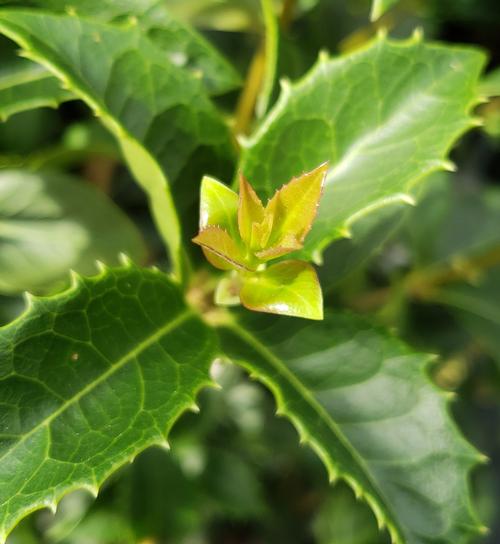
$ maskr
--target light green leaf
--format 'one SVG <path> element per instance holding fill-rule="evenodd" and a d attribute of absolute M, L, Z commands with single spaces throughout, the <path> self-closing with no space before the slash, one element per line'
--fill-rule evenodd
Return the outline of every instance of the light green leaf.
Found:
<path fill-rule="evenodd" d="M 110 265 L 119 263 L 118 258 L 121 251 L 138 262 L 145 261 L 146 249 L 139 232 L 127 217 L 104 194 L 93 187 L 69 176 L 55 173 L 31 173 L 24 171 L 0 171 L 0 292 L 9 293 L 28 291 L 46 291 L 65 283 L 70 269 L 87 274 L 95 272 L 95 261 L 100 260 Z"/>
<path fill-rule="evenodd" d="M 399 2 L 399 0 L 372 0 L 372 4 L 370 16 L 371 21 L 375 21 L 381 17 L 381 16 L 393 6 Z"/>
<path fill-rule="evenodd" d="M 85 279 L 77 278 L 69 290 L 53 297 L 29 299 L 28 309 L 22 317 L 0 330 L 0 373 L 3 380 L 0 395 L 3 408 L 0 447 L 0 541 L 4 541 L 7 534 L 18 521 L 32 511 L 45 507 L 54 508 L 62 496 L 74 489 L 85 488 L 95 495 L 103 481 L 120 466 L 134 458 L 140 451 L 153 444 L 167 445 L 166 438 L 171 427 L 183 411 L 192 406 L 198 389 L 211 383 L 208 371 L 214 355 L 214 335 L 183 301 L 180 289 L 159 271 L 139 269 L 130 265 L 103 272 L 97 277 Z"/>
<path fill-rule="evenodd" d="M 308 263 L 301 261 L 291 261 L 287 260 L 273 265 L 262 271 L 242 278 L 242 287 L 240 293 L 241 303 L 250 310 L 317 320 L 323 319 L 323 304 L 321 288 L 314 268 Z"/>
<path fill-rule="evenodd" d="M 61 83 L 42 67 L 29 61 L 22 61 L 0 71 L 0 120 L 4 121 L 14 114 L 31 109 L 42 107 L 56 107 L 62 102 L 74 99 L 73 94 L 62 88 Z"/>
<path fill-rule="evenodd" d="M 25 55 L 42 64 L 64 82 L 66 87 L 90 106 L 117 138 L 132 172 L 150 197 L 152 211 L 159 229 L 169 247 L 177 276 L 182 277 L 183 255 L 179 223 L 167 179 L 176 179 L 198 150 L 212 154 L 215 165 L 227 159 L 231 152 L 228 130 L 216 110 L 205 95 L 200 81 L 166 59 L 162 51 L 144 37 L 140 28 L 132 25 L 121 27 L 103 24 L 71 16 L 50 15 L 39 12 L 1 10 L 0 16 L 0 31 L 21 45 Z"/>
<path fill-rule="evenodd" d="M 381 36 L 365 48 L 344 56 L 332 59 L 322 56 L 317 64 L 304 79 L 293 85 L 285 84 L 278 102 L 246 145 L 240 167 L 259 193 L 270 198 L 276 189 L 295 175 L 307 171 L 328 160 L 330 167 L 316 220 L 305 244 L 305 257 L 323 250 L 332 240 L 346 235 L 355 221 L 367 214 L 394 203 L 413 203 L 412 187 L 432 172 L 453 167 L 446 158 L 452 144 L 466 130 L 476 123 L 468 114 L 478 101 L 477 88 L 478 77 L 484 62 L 484 54 L 471 48 L 422 43 L 421 37 L 417 34 L 406 42 L 393 41 Z"/>
<path fill-rule="evenodd" d="M 429 381 L 423 368 L 430 357 L 414 353 L 394 337 L 351 315 L 328 314 L 324 321 L 315 323 L 283 318 L 256 319 L 254 314 L 240 314 L 237 321 L 219 329 L 223 352 L 232 360 L 247 369 L 254 378 L 263 382 L 275 394 L 279 414 L 289 417 L 299 432 L 302 442 L 310 444 L 325 464 L 331 481 L 341 477 L 349 483 L 356 493 L 368 502 L 381 526 L 386 526 L 397 544 L 461 544 L 480 528 L 471 510 L 467 472 L 481 457 L 461 436 L 449 416 L 446 399 Z"/>
<path fill-rule="evenodd" d="M 233 238 L 237 238 L 238 230 L 237 220 L 238 210 L 238 195 L 226 185 L 213 178 L 208 176 L 204 176 L 201 183 L 200 198 L 200 220 L 199 225 L 201 229 L 211 226 L 217 226 L 226 230 Z"/>

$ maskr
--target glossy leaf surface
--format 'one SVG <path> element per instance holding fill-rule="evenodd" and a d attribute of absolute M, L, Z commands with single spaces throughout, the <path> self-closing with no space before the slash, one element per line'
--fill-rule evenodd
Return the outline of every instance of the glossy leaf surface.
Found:
<path fill-rule="evenodd" d="M 108 475 L 152 444 L 167 445 L 166 438 L 172 425 L 182 412 L 193 405 L 195 395 L 200 388 L 211 383 L 208 371 L 214 355 L 214 336 L 204 323 L 185 305 L 178 287 L 159 272 L 128 267 L 109 270 L 94 278 L 77 279 L 69 290 L 53 297 L 31 298 L 26 313 L 19 319 L 0 330 L 0 372 L 2 377 L 1 402 L 3 406 L 0 446 L 0 538 L 1 542 L 18 520 L 34 510 L 44 507 L 54 508 L 61 497 L 73 489 L 84 488 L 95 494 Z"/>
<path fill-rule="evenodd" d="M 240 297 L 242 304 L 249 309 L 256 311 L 319 320 L 323 319 L 323 304 L 321 288 L 314 268 L 308 263 L 301 261 L 283 261 L 269 267 L 265 270 L 242 280 L 242 286 Z"/>
<path fill-rule="evenodd" d="M 469 534 L 480 529 L 470 507 L 468 472 L 480 456 L 459 434 L 448 413 L 445 396 L 430 383 L 423 369 L 430 356 L 414 353 L 395 338 L 354 316 L 329 313 L 322 322 L 314 323 L 283 318 L 257 319 L 254 314 L 239 315 L 238 322 L 220 329 L 223 350 L 230 359 L 246 368 L 252 377 L 263 382 L 276 397 L 279 414 L 289 417 L 298 431 L 302 442 L 311 445 L 326 466 L 330 480 L 340 477 L 346 480 L 356 493 L 368 502 L 381 526 L 387 526 L 394 542 L 408 544 L 448 543 L 456 544 L 465 542 Z"/>
<path fill-rule="evenodd" d="M 137 229 L 124 213 L 105 195 L 92 186 L 66 175 L 51 173 L 32 173 L 25 171 L 0 171 L 0 293 L 19 293 L 25 291 L 46 291 L 66 284 L 70 268 L 86 275 L 96 272 L 95 260 L 100 260 L 110 265 L 119 264 L 119 255 L 122 251 L 137 262 L 144 262 L 147 251 L 141 236 Z"/>
<path fill-rule="evenodd" d="M 285 83 L 279 101 L 246 145 L 240 167 L 259 193 L 271 198 L 274 191 L 298 172 L 309 170 L 326 161 L 331 161 L 317 217 L 306 241 L 305 254 L 308 258 L 325 248 L 332 240 L 347 235 L 351 225 L 362 216 L 394 203 L 414 203 L 412 188 L 433 171 L 452 167 L 446 157 L 455 140 L 474 123 L 469 114 L 471 108 L 478 100 L 478 77 L 484 62 L 484 54 L 471 48 L 423 43 L 418 34 L 406 42 L 393 41 L 381 36 L 366 47 L 348 55 L 332 59 L 322 56 L 315 67 L 300 81 L 292 85 Z"/>

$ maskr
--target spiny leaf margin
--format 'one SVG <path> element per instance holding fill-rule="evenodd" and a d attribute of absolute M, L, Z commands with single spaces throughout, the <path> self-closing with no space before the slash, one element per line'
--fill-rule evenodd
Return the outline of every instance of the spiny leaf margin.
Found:
<path fill-rule="evenodd" d="M 422 32 L 417 29 L 411 37 L 405 40 L 389 39 L 385 31 L 380 31 L 375 39 L 350 54 L 332 58 L 325 52 L 320 53 L 318 61 L 303 78 L 295 82 L 284 80 L 278 101 L 251 137 L 241 141 L 243 150 L 238 168 L 249 178 L 254 180 L 254 188 L 262 195 L 269 197 L 279 185 L 302 170 L 308 170 L 320 162 L 330 160 L 330 168 L 318 216 L 304 248 L 296 257 L 314 260 L 321 264 L 321 252 L 335 239 L 352 237 L 351 227 L 357 220 L 384 207 L 403 204 L 416 205 L 415 186 L 434 172 L 443 170 L 454 171 L 456 166 L 447 158 L 454 143 L 466 131 L 481 124 L 481 120 L 471 116 L 472 109 L 483 101 L 478 88 L 478 79 L 486 59 L 484 53 L 470 46 L 453 46 L 424 42 Z M 373 152 L 371 148 L 381 137 L 379 125 L 369 126 L 370 132 L 354 133 L 366 149 L 356 149 L 357 140 L 348 140 L 342 135 L 342 145 L 347 149 L 332 150 L 338 146 L 338 135 L 346 131 L 345 123 L 333 126 L 344 106 L 355 108 L 356 99 L 348 96 L 349 91 L 342 79 L 347 71 L 360 62 L 366 64 L 370 54 L 378 58 L 384 50 L 392 54 L 407 55 L 407 65 L 412 59 L 412 54 L 421 52 L 439 64 L 427 67 L 428 71 L 447 70 L 452 74 L 459 69 L 465 85 L 457 91 L 461 100 L 453 111 L 452 120 L 441 120 L 440 128 L 445 123 L 447 127 L 446 138 L 436 137 L 439 145 L 425 156 L 416 157 L 420 162 L 397 188 L 392 180 L 389 190 L 382 190 L 378 187 L 369 187 L 369 194 L 365 186 L 355 201 L 352 184 L 369 181 L 376 173 L 372 169 L 359 179 L 352 171 L 353 154 L 357 161 L 362 160 L 361 170 Z M 318 92 L 314 86 L 327 84 L 321 81 L 330 70 L 335 72 L 337 79 L 329 84 L 340 92 L 331 118 L 326 118 L 318 108 L 322 101 L 327 102 L 324 96 L 317 95 L 312 104 L 299 103 L 307 92 Z M 306 148 L 297 143 L 298 131 L 305 138 L 306 128 L 293 126 L 292 120 L 315 124 L 312 137 L 324 136 L 324 129 L 318 130 L 319 123 L 327 124 L 332 133 L 333 143 L 324 139 L 317 141 L 309 137 Z M 392 81 L 384 81 L 384 89 L 400 85 L 401 80 L 394 76 Z M 459 57 L 456 65 L 450 66 L 454 55 L 461 55 L 468 63 L 466 72 Z M 379 73 L 373 76 L 382 77 L 388 68 L 377 60 Z M 295 130 L 294 134 L 282 131 L 279 124 L 292 126 Z M 376 104 L 370 101 L 369 112 L 372 117 L 377 111 Z M 339 202 L 339 193 L 349 195 L 347 202 Z M 384 169 L 383 157 L 372 167 Z M 355 119 L 354 127 L 364 126 L 365 120 L 359 125 L 360 119 Z M 292 155 L 285 160 L 282 153 L 286 151 Z M 352 177 L 346 182 L 346 169 Z M 434 81 L 439 81 L 440 76 L 435 74 Z M 370 136 L 368 144 L 362 139 Z M 416 149 L 417 143 L 413 142 L 412 149 Z M 409 136 L 403 131 L 401 138 Z M 410 87 L 414 93 L 414 81 Z M 298 107 L 305 109 L 303 115 Z M 415 158 L 406 157 L 407 162 Z M 422 64 L 423 59 L 415 57 Z M 429 91 L 424 85 L 422 91 Z M 389 151 L 391 158 L 395 152 Z M 441 57 L 432 53 L 441 53 Z"/>
<path fill-rule="evenodd" d="M 132 462 L 139 453 L 148 447 L 156 445 L 168 450 L 170 447 L 167 439 L 170 429 L 184 412 L 189 411 L 199 412 L 195 399 L 200 390 L 205 387 L 220 387 L 210 378 L 209 369 L 216 353 L 216 343 L 214 334 L 202 321 L 192 309 L 186 306 L 178 286 L 155 267 L 148 269 L 137 267 L 126 255 L 121 255 L 122 267 L 109 268 L 101 262 L 96 263 L 100 271 L 96 276 L 84 277 L 74 272 L 71 273 L 71 286 L 63 292 L 50 296 L 35 296 L 26 292 L 26 310 L 12 322 L 0 328 L 0 363 L 8 358 L 13 358 L 13 347 L 21 333 L 17 330 L 23 327 L 31 329 L 39 313 L 50 322 L 51 308 L 68 303 L 68 312 L 74 311 L 74 301 L 78 295 L 97 287 L 114 277 L 118 286 L 118 280 L 122 280 L 122 288 L 129 289 L 129 276 L 134 275 L 165 286 L 174 294 L 183 310 L 179 316 L 171 321 L 175 326 L 171 329 L 163 325 L 149 336 L 154 340 L 159 340 L 174 330 L 176 326 L 190 323 L 199 329 L 195 342 L 191 342 L 192 346 L 200 346 L 200 354 L 204 359 L 204 368 L 198 368 L 200 374 L 193 377 L 191 390 L 182 392 L 174 391 L 177 405 L 170 410 L 167 421 L 163 421 L 162 430 L 155 421 L 154 433 L 140 444 L 135 443 L 130 451 L 119 456 L 96 478 L 96 470 L 92 469 L 93 475 L 65 486 L 61 485 L 57 492 L 44 488 L 45 496 L 11 515 L 7 522 L 9 511 L 0 522 L 0 544 L 4 543 L 8 535 L 20 520 L 34 511 L 47 508 L 55 512 L 59 501 L 67 494 L 78 489 L 87 490 L 92 496 L 96 497 L 103 482 L 115 471 L 128 462 Z M 19 472 L 19 467 L 15 464 L 17 472 L 8 471 L 10 475 L 21 477 L 23 485 L 27 477 L 24 471 Z M 71 398 L 64 401 L 63 413 L 73 401 Z M 145 339 L 141 347 L 145 350 L 151 347 Z M 50 419 L 50 415 L 36 425 L 35 429 Z M 77 401 L 84 397 L 86 386 L 82 390 L 81 398 L 76 394 Z M 0 513 L 8 500 L 1 500 Z M 112 377 L 115 368 L 123 368 L 117 364 L 109 372 Z M 205 335 L 204 344 L 199 343 L 203 331 Z M 135 354 L 133 349 L 129 352 L 135 357 L 140 355 L 140 350 Z M 118 361 L 129 362 L 126 355 Z M 2 482 L 2 487 L 8 485 L 6 477 Z M 4 459 L 10 452 L 2 454 L 0 459 Z M 78 359 L 72 358 L 72 364 L 76 364 Z M 20 441 L 12 447 L 14 448 L 23 440 L 22 436 Z M 6 467 L 0 465 L 3 473 Z M 43 462 L 50 458 L 45 455 Z M 58 489 L 56 484 L 50 489 Z M 100 384 L 99 377 L 94 380 Z"/>
<path fill-rule="evenodd" d="M 218 328 L 223 357 L 244 368 L 252 379 L 259 381 L 272 392 L 277 404 L 276 415 L 288 418 L 297 430 L 302 445 L 307 444 L 315 451 L 326 467 L 331 484 L 342 478 L 353 490 L 357 498 L 365 500 L 375 515 L 380 530 L 386 527 L 394 544 L 462 543 L 472 533 L 485 533 L 486 529 L 478 521 L 470 501 L 470 488 L 467 476 L 474 465 L 486 462 L 486 457 L 477 452 L 461 435 L 450 414 L 449 403 L 452 396 L 434 386 L 427 375 L 427 367 L 435 356 L 414 353 L 399 340 L 364 320 L 348 313 L 338 314 L 327 313 L 321 325 L 329 330 L 328 337 L 342 334 L 342 322 L 350 323 L 353 319 L 382 340 L 382 344 L 375 350 L 374 346 L 368 347 L 388 359 L 404 359 L 399 365 L 414 367 L 413 385 L 420 396 L 423 388 L 434 394 L 442 420 L 446 422 L 448 434 L 452 436 L 456 448 L 454 459 L 461 464 L 468 496 L 464 498 L 464 517 L 455 515 L 452 531 L 461 533 L 460 540 L 450 539 L 454 535 L 420 535 L 407 527 L 402 527 L 397 516 L 393 516 L 394 500 L 387 503 L 385 492 L 380 494 L 380 482 L 371 476 L 363 482 L 354 474 L 340 465 L 346 460 L 339 447 L 346 439 L 349 447 L 354 449 L 364 471 L 370 474 L 367 462 L 360 451 L 356 450 L 357 444 L 346 432 L 351 423 L 358 421 L 347 418 L 346 424 L 335 421 L 328 409 L 326 395 L 330 388 L 342 387 L 342 383 L 335 383 L 324 376 L 321 380 L 318 376 L 313 380 L 318 390 L 308 389 L 306 379 L 302 379 L 295 366 L 299 365 L 310 380 L 318 364 L 316 352 L 304 356 L 303 365 L 299 363 L 305 340 L 301 333 L 302 329 L 309 329 L 317 344 L 318 338 L 313 328 L 319 325 L 288 320 L 281 318 L 281 322 L 271 319 L 258 321 L 239 312 L 237 319 L 231 319 Z M 354 395 L 360 394 L 351 388 L 359 382 L 349 382 L 341 405 L 348 411 L 353 405 Z M 326 369 L 339 379 L 333 361 L 324 361 L 321 367 L 323 373 Z M 335 428 L 340 434 L 334 440 L 337 456 L 327 447 L 333 443 L 327 435 Z M 345 354 L 341 351 L 339 364 L 344 365 L 344 373 L 353 361 L 341 361 Z M 291 359 L 282 359 L 279 354 L 283 349 Z M 405 474 L 411 475 L 409 458 L 408 465 L 404 467 Z M 365 389 L 364 397 L 369 403 L 371 396 Z M 358 345 L 358 355 L 362 356 L 363 345 Z M 305 407 L 304 417 L 300 412 L 301 401 Z M 259 357 L 269 360 L 264 365 L 258 361 Z M 339 328 L 331 324 L 332 318 L 338 322 Z M 351 333 L 346 340 L 348 344 L 353 342 Z M 290 390 L 295 391 L 296 396 L 289 396 Z M 333 350 L 330 355 L 333 359 L 337 356 Z M 392 392 L 388 391 L 384 394 L 390 398 Z M 433 501 L 433 497 L 428 497 L 429 503 Z M 417 360 L 406 360 L 407 356 Z M 451 452 L 446 450 L 447 459 Z M 372 413 L 367 421 L 371 423 Z M 401 437 L 404 442 L 404 428 Z M 366 403 L 363 407 L 366 413 Z"/>

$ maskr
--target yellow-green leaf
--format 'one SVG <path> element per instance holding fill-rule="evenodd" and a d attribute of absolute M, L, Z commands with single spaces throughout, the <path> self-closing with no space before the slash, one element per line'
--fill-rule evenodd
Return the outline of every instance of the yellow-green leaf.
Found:
<path fill-rule="evenodd" d="M 314 268 L 306 262 L 293 260 L 281 262 L 251 276 L 243 279 L 243 284 L 240 294 L 241 303 L 250 310 L 299 317 L 316 320 L 323 320 L 323 305 L 321 288 Z"/>
<path fill-rule="evenodd" d="M 258 246 L 261 239 L 259 226 L 262 224 L 265 218 L 265 209 L 261 201 L 246 178 L 240 173 L 239 207 L 238 208 L 238 221 L 239 231 L 242 239 L 245 244 L 250 247 Z M 255 241 L 253 234 L 258 235 Z"/>
<path fill-rule="evenodd" d="M 229 234 L 223 229 L 217 226 L 210 226 L 200 231 L 192 241 L 201 246 L 205 251 L 208 260 L 216 267 L 225 270 L 233 268 L 246 269 L 252 269 L 245 261 L 245 256 L 241 248 Z M 219 260 L 221 259 L 232 266 L 222 265 Z M 220 259 L 212 259 L 208 257 L 214 255 Z"/>
<path fill-rule="evenodd" d="M 281 240 L 294 237 L 301 245 L 311 227 L 316 215 L 328 166 L 326 162 L 313 170 L 294 178 L 275 193 L 265 209 L 273 215 L 273 225 L 268 247 L 272 245 L 282 245 Z"/>

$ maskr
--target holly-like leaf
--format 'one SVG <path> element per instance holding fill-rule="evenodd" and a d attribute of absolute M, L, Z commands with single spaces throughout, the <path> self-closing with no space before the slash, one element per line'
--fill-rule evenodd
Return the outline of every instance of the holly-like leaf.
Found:
<path fill-rule="evenodd" d="M 61 103 L 75 98 L 71 93 L 61 87 L 61 83 L 42 67 L 29 61 L 22 61 L 0 71 L 0 120 L 5 121 L 13 114 L 40 107 L 56 107 Z"/>
<path fill-rule="evenodd" d="M 88 104 L 118 139 L 131 170 L 150 197 L 152 210 L 159 229 L 171 250 L 174 266 L 178 276 L 182 275 L 182 249 L 179 223 L 167 179 L 175 180 L 198 150 L 212 155 L 214 168 L 226 162 L 231 155 L 231 146 L 227 127 L 205 94 L 201 81 L 168 60 L 163 52 L 144 36 L 141 29 L 131 23 L 123 26 L 104 24 L 73 16 L 54 15 L 36 11 L 1 10 L 0 15 L 0 30 L 22 47 L 24 54 L 43 65 L 63 81 L 68 89 Z"/>
<path fill-rule="evenodd" d="M 413 187 L 432 172 L 453 167 L 446 158 L 451 146 L 460 135 L 476 123 L 469 115 L 471 108 L 479 101 L 477 86 L 479 74 L 484 63 L 484 55 L 473 48 L 427 44 L 417 34 L 408 41 L 392 41 L 381 35 L 366 47 L 333 60 L 321 55 L 318 64 L 297 84 L 284 84 L 280 99 L 256 132 L 245 145 L 240 168 L 260 195 L 271 198 L 277 188 L 299 172 L 307 171 L 328 160 L 330 164 L 316 220 L 305 242 L 304 256 L 308 258 L 321 251 L 334 239 L 348 235 L 351 225 L 360 217 L 394 203 L 414 203 Z"/>
<path fill-rule="evenodd" d="M 243 250 L 225 230 L 219 227 L 213 226 L 209 226 L 199 232 L 197 236 L 192 239 L 193 242 L 201 246 L 203 249 L 208 251 L 207 257 L 214 266 L 226 270 L 231 268 L 250 269 Z M 212 254 L 228 263 L 229 267 L 221 267 L 217 259 L 213 260 L 208 257 Z"/>
<path fill-rule="evenodd" d="M 31 0 L 30 6 L 60 14 L 71 13 L 78 16 L 87 17 L 103 22 L 122 22 L 128 17 L 132 18 L 141 29 L 168 57 L 173 63 L 201 78 L 206 89 L 211 94 L 221 94 L 233 89 L 241 84 L 240 76 L 227 60 L 201 35 L 195 29 L 173 16 L 163 0 L 121 0 L 117 1 L 87 0 L 79 0 L 75 2 L 68 0 Z M 22 7 L 26 7 L 26 2 L 18 1 Z"/>
<path fill-rule="evenodd" d="M 73 269 L 80 273 L 89 274 L 95 271 L 95 261 L 100 260 L 109 264 L 119 264 L 119 255 L 122 251 L 138 262 L 145 261 L 146 249 L 140 234 L 125 214 L 120 211 L 107 196 L 89 184 L 83 183 L 69 176 L 56 173 L 32 173 L 25 171 L 5 170 L 0 172 L 0 292 L 9 293 L 28 291 L 46 291 L 66 282 L 69 270 Z"/>
<path fill-rule="evenodd" d="M 69 290 L 53 297 L 29 299 L 28 309 L 22 317 L 0 330 L 0 359 L 2 419 L 2 433 L 0 437 L 0 541 L 4 542 L 7 534 L 20 519 L 32 511 L 45 507 L 54 509 L 60 498 L 71 490 L 85 488 L 95 495 L 104 480 L 121 465 L 133 459 L 140 451 L 153 444 L 167 445 L 166 439 L 170 428 L 182 412 L 193 405 L 198 389 L 211 383 L 208 371 L 214 355 L 214 335 L 184 302 L 179 288 L 158 271 L 142 270 L 130 265 L 108 270 L 93 278 L 77 278 Z"/>
<path fill-rule="evenodd" d="M 247 308 L 256 311 L 319 320 L 323 319 L 323 304 L 321 288 L 314 268 L 308 263 L 301 261 L 282 261 L 250 276 L 242 278 L 242 287 L 240 293 L 241 303 Z"/>
<path fill-rule="evenodd" d="M 461 544 L 480 529 L 475 515 L 471 512 L 468 471 L 481 457 L 461 436 L 449 416 L 446 397 L 430 383 L 423 369 L 431 357 L 415 353 L 395 338 L 354 316 L 329 313 L 321 323 L 269 317 L 267 321 L 247 312 L 219 330 L 223 351 L 228 357 L 248 370 L 251 376 L 261 381 L 275 394 L 279 414 L 288 417 L 298 430 L 302 442 L 310 444 L 325 464 L 331 481 L 341 477 L 370 505 L 381 527 L 386 526 L 394 542 L 400 544 Z"/>

